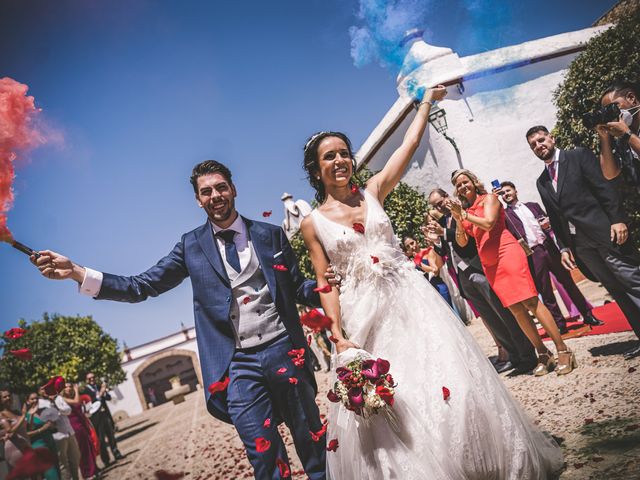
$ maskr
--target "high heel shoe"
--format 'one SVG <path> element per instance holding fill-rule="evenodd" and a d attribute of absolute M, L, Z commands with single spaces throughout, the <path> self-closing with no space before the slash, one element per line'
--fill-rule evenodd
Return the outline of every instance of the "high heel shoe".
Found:
<path fill-rule="evenodd" d="M 558 375 L 563 375 L 571 373 L 573 369 L 577 368 L 577 362 L 575 357 L 575 353 L 569 350 L 565 350 L 561 351 L 558 351 L 558 363 L 559 365 L 556 371 Z M 562 362 L 563 358 L 568 360 Z"/>
<path fill-rule="evenodd" d="M 556 366 L 556 363 L 554 357 L 550 351 L 545 352 L 547 353 L 539 354 L 538 359 L 538 363 L 533 372 L 533 376 L 543 376 L 554 370 Z"/>

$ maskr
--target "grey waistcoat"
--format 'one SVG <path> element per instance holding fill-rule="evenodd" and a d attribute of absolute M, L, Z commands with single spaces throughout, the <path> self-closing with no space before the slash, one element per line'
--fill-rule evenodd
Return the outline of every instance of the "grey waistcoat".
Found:
<path fill-rule="evenodd" d="M 231 305 L 230 318 L 234 328 L 237 348 L 250 348 L 267 342 L 284 332 L 285 328 L 280 319 L 252 244 L 250 242 L 251 260 L 244 270 L 237 274 L 231 268 L 227 268 L 230 279 L 234 301 Z"/>

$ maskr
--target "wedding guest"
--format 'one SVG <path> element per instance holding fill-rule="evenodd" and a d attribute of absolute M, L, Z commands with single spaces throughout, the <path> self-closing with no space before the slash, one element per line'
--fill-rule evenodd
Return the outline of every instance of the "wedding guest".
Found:
<path fill-rule="evenodd" d="M 568 269 L 587 266 L 592 275 L 604 286 L 623 312 L 636 335 L 640 338 L 640 257 L 629 234 L 620 196 L 614 185 L 603 176 L 598 160 L 592 152 L 584 148 L 561 150 L 556 148 L 555 140 L 546 127 L 539 125 L 530 128 L 526 133 L 526 139 L 533 153 L 546 164 L 537 181 L 537 188 L 550 219 L 561 253 L 563 265 Z M 640 356 L 640 341 L 624 354 L 624 358 L 631 359 Z"/>
<path fill-rule="evenodd" d="M 27 411 L 25 419 L 27 427 L 27 434 L 30 439 L 32 448 L 45 448 L 52 452 L 57 458 L 57 450 L 53 436 L 53 432 L 55 429 L 53 422 L 49 421 L 45 421 L 40 418 L 38 414 L 39 410 L 39 399 L 37 393 L 33 392 L 28 395 L 26 403 L 27 405 Z M 60 473 L 57 463 L 44 473 L 44 480 L 60 480 Z"/>
<path fill-rule="evenodd" d="M 40 393 L 39 406 L 41 410 L 41 416 L 44 418 L 45 413 L 50 413 L 46 420 L 52 420 L 55 426 L 55 430 L 53 436 L 58 454 L 61 476 L 63 480 L 67 480 L 71 479 L 75 480 L 79 479 L 79 469 L 81 453 L 75 436 L 75 432 L 68 417 L 71 413 L 71 407 L 66 403 L 62 397 L 54 392 L 47 391 L 46 387 L 42 387 Z M 52 411 L 55 415 L 50 415 Z"/>
<path fill-rule="evenodd" d="M 5 459 L 10 469 L 14 467 L 18 462 L 26 449 L 30 448 L 31 444 L 27 433 L 26 420 L 27 405 L 23 405 L 21 414 L 12 408 L 13 401 L 11 392 L 7 390 L 0 390 L 0 427 L 2 431 L 2 439 L 4 446 L 4 453 Z"/>
<path fill-rule="evenodd" d="M 116 461 L 124 458 L 118 449 L 114 431 L 114 426 L 107 402 L 111 398 L 105 381 L 99 387 L 96 381 L 96 377 L 94 373 L 90 372 L 86 376 L 86 384 L 83 392 L 91 397 L 92 402 L 99 401 L 101 405 L 99 410 L 91 416 L 91 421 L 96 431 L 100 444 L 100 457 L 105 467 L 111 464 L 109 453 L 109 449 Z"/>
<path fill-rule="evenodd" d="M 425 248 L 421 248 L 415 238 L 411 236 L 406 236 L 403 241 L 405 253 L 410 260 L 412 260 L 418 270 L 424 273 L 425 277 L 447 302 L 452 307 L 452 303 L 448 288 L 440 276 L 440 271 L 444 264 L 442 257 L 438 254 L 432 245 Z"/>
<path fill-rule="evenodd" d="M 506 226 L 513 236 L 527 243 L 533 253 L 528 257 L 530 269 L 537 289 L 540 294 L 545 305 L 551 313 L 561 333 L 567 333 L 566 319 L 561 312 L 554 293 L 550 276 L 552 272 L 565 289 L 582 316 L 584 324 L 592 326 L 601 326 L 605 323 L 596 318 L 589 307 L 586 299 L 573 280 L 568 270 L 562 265 L 560 252 L 551 236 L 553 232 L 549 224 L 549 220 L 545 212 L 539 204 L 535 202 L 524 203 L 519 200 L 517 189 L 511 181 L 502 181 L 501 186 L 502 197 L 506 205 L 505 214 Z"/>
<path fill-rule="evenodd" d="M 577 307 L 572 301 L 568 293 L 564 288 L 560 282 L 556 279 L 552 272 L 550 275 L 553 285 L 557 292 L 568 313 L 568 320 L 573 321 L 577 319 L 581 316 L 580 312 Z M 586 304 L 588 310 L 593 310 L 594 307 L 587 299 Z"/>
<path fill-rule="evenodd" d="M 91 438 L 91 425 L 84 412 L 77 384 L 67 382 L 61 396 L 65 403 L 70 407 L 69 420 L 74 431 L 76 439 L 81 453 L 80 462 L 80 468 L 83 478 L 86 480 L 94 478 L 98 472 L 96 464 L 96 457 L 97 453 Z"/>
<path fill-rule="evenodd" d="M 427 226 L 428 230 L 440 236 L 449 244 L 451 253 L 448 260 L 450 270 L 457 273 L 461 295 L 471 301 L 479 313 L 485 325 L 498 346 L 502 346 L 508 353 L 508 361 L 499 353 L 499 359 L 504 361 L 497 364 L 498 373 L 513 369 L 510 375 L 517 375 L 529 373 L 536 367 L 537 361 L 534 349 L 510 311 L 502 305 L 498 297 L 492 289 L 483 271 L 474 239 L 470 237 L 465 245 L 460 245 L 456 240 L 455 222 L 447 205 L 449 194 L 441 188 L 436 188 L 430 192 L 428 199 L 429 204 L 443 215 L 438 223 L 430 222 Z"/>
<path fill-rule="evenodd" d="M 545 375 L 555 368 L 559 375 L 570 373 L 577 365 L 575 355 L 565 344 L 549 310 L 538 299 L 538 294 L 528 266 L 525 252 L 515 238 L 506 228 L 504 210 L 496 195 L 488 193 L 475 174 L 465 169 L 459 169 L 453 172 L 451 181 L 461 202 L 448 201 L 448 205 L 456 222 L 456 242 L 465 246 L 471 236 L 477 241 L 478 253 L 486 276 L 492 288 L 504 306 L 510 309 L 522 329 L 538 352 L 538 364 L 534 370 L 534 375 L 539 376 Z M 558 368 L 552 352 L 545 346 L 528 311 L 535 315 L 555 344 L 558 354 Z"/>

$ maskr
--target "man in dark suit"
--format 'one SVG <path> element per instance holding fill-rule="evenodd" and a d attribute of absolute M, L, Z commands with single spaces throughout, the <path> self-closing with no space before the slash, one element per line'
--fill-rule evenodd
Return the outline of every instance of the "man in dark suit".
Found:
<path fill-rule="evenodd" d="M 640 338 L 640 256 L 629 239 L 621 200 L 614 186 L 603 177 L 598 160 L 592 151 L 582 148 L 564 151 L 556 148 L 554 139 L 545 126 L 534 126 L 527 131 L 526 139 L 534 154 L 546 164 L 537 181 L 537 187 L 546 209 L 561 252 L 562 264 L 569 269 L 577 268 L 576 261 L 584 265 L 609 292 L 625 315 L 636 335 Z M 640 342 L 623 355 L 628 359 L 640 356 Z"/>
<path fill-rule="evenodd" d="M 86 384 L 82 393 L 90 395 L 92 403 L 100 402 L 100 409 L 92 414 L 90 419 L 100 443 L 100 454 L 102 462 L 107 467 L 110 463 L 109 450 L 111 450 L 112 454 L 116 460 L 124 458 L 118 449 L 115 437 L 113 420 L 107 402 L 112 399 L 104 382 L 98 387 L 96 380 L 95 373 L 89 372 L 86 376 Z"/>
<path fill-rule="evenodd" d="M 325 479 L 325 436 L 314 442 L 311 433 L 323 430 L 315 397 L 317 390 L 307 343 L 299 319 L 295 301 L 313 306 L 319 304 L 318 294 L 314 292 L 315 282 L 302 278 L 295 256 L 283 230 L 279 227 L 241 217 L 235 209 L 236 189 L 229 170 L 222 164 L 209 160 L 194 166 L 191 179 L 198 205 L 205 210 L 208 218 L 204 225 L 184 234 L 170 253 L 144 273 L 128 277 L 98 272 L 73 263 L 67 258 L 50 251 L 41 251 L 38 259 L 32 258 L 44 276 L 55 279 L 72 278 L 80 284 L 80 291 L 99 299 L 139 302 L 166 292 L 191 277 L 198 348 L 205 390 L 207 408 L 212 415 L 234 425 L 243 442 L 257 479 L 272 479 L 279 475 L 278 461 L 288 462 L 287 452 L 276 426 L 284 420 L 292 434 L 296 449 L 308 477 L 313 480 Z"/>
<path fill-rule="evenodd" d="M 554 293 L 550 275 L 551 272 L 564 288 L 582 316 L 584 323 L 593 326 L 600 326 L 605 324 L 593 315 L 586 299 L 576 285 L 567 269 L 563 267 L 560 253 L 551 235 L 552 231 L 548 226 L 549 221 L 547 215 L 539 204 L 535 202 L 522 203 L 519 199 L 515 185 L 508 181 L 502 181 L 500 190 L 503 199 L 507 206 L 505 210 L 507 228 L 517 239 L 525 241 L 533 253 L 528 258 L 531 271 L 536 287 L 542 298 L 544 303 L 552 314 L 561 333 L 567 333 L 566 320 L 560 310 Z"/>
<path fill-rule="evenodd" d="M 443 190 L 437 187 L 429 195 L 428 200 L 429 204 L 443 215 L 438 223 L 432 222 L 427 226 L 428 230 L 441 236 L 449 247 L 449 253 L 447 263 L 448 267 L 457 274 L 460 294 L 471 301 L 496 339 L 509 353 L 510 362 L 506 365 L 500 365 L 496 368 L 499 372 L 514 368 L 512 375 L 528 373 L 536 366 L 537 360 L 533 346 L 528 339 L 509 310 L 503 307 L 501 302 L 491 288 L 482 268 L 474 240 L 470 239 L 467 245 L 462 248 L 455 240 L 455 229 L 449 209 L 445 206 L 445 200 L 450 196 Z"/>

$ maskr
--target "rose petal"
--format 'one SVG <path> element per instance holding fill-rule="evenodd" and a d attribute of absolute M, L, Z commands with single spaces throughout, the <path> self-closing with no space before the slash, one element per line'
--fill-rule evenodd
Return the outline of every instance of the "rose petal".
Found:
<path fill-rule="evenodd" d="M 334 439 L 330 440 L 327 447 L 326 448 L 327 451 L 336 452 L 336 451 L 339 447 L 339 444 L 337 439 Z"/>
<path fill-rule="evenodd" d="M 185 473 L 181 472 L 173 473 L 163 470 L 159 470 L 154 472 L 155 479 L 158 480 L 178 480 L 184 477 Z"/>
<path fill-rule="evenodd" d="M 314 288 L 314 292 L 323 293 L 328 293 L 332 291 L 332 289 L 331 285 L 327 284 L 326 286 Z"/>
<path fill-rule="evenodd" d="M 370 255 L 372 260 L 373 264 L 375 264 L 379 263 L 379 258 L 376 256 Z"/>
<path fill-rule="evenodd" d="M 274 264 L 273 267 L 274 270 L 284 272 L 288 271 L 288 269 L 285 265 L 279 264 Z"/>
<path fill-rule="evenodd" d="M 334 343 L 337 344 L 338 342 L 338 338 L 337 340 L 334 336 L 330 335 L 332 336 L 329 336 L 329 340 Z"/>
<path fill-rule="evenodd" d="M 279 458 L 277 458 L 276 461 L 276 465 L 278 466 L 281 478 L 288 478 L 291 476 L 291 472 L 288 464 Z"/>
<path fill-rule="evenodd" d="M 4 333 L 4 336 L 9 339 L 14 340 L 21 338 L 26 332 L 26 329 L 18 327 L 14 327 Z"/>
<path fill-rule="evenodd" d="M 584 422 L 585 425 L 594 423 L 594 419 L 592 418 L 586 418 L 585 417 Z"/>
<path fill-rule="evenodd" d="M 358 186 L 354 184 L 351 184 L 350 190 L 353 195 L 358 194 L 359 190 Z"/>
<path fill-rule="evenodd" d="M 298 383 L 298 379 L 294 377 L 291 377 L 288 379 L 290 384 L 297 385 Z"/>
<path fill-rule="evenodd" d="M 22 348 L 24 349 L 12 350 L 8 351 L 17 358 L 21 360 L 30 360 L 34 357 L 33 356 L 29 348 Z"/>
<path fill-rule="evenodd" d="M 80 401 L 84 404 L 89 403 L 93 402 L 92 401 L 91 397 L 87 394 L 81 394 L 80 397 Z"/>
<path fill-rule="evenodd" d="M 282 368 L 278 369 L 276 373 L 279 375 L 281 375 L 287 372 L 287 369 L 284 367 L 280 367 Z"/>
<path fill-rule="evenodd" d="M 215 382 L 209 385 L 208 390 L 211 395 L 226 390 L 230 380 L 228 376 L 226 376 L 223 381 L 221 381 Z"/>
<path fill-rule="evenodd" d="M 36 449 L 28 448 L 24 449 L 21 456 L 13 467 L 6 480 L 14 480 L 39 476 L 57 463 L 57 459 L 54 453 L 47 448 L 41 447 Z"/>
<path fill-rule="evenodd" d="M 316 332 L 318 332 L 324 329 L 330 329 L 332 324 L 331 318 L 326 316 L 320 312 L 316 309 L 312 309 L 312 310 L 304 314 L 300 318 L 300 322 L 304 325 L 310 328 Z"/>
<path fill-rule="evenodd" d="M 358 222 L 354 223 L 353 224 L 353 228 L 357 233 L 364 234 L 365 232 L 365 228 L 363 224 Z"/>
<path fill-rule="evenodd" d="M 271 442 L 263 437 L 259 437 L 255 439 L 256 446 L 256 450 L 258 453 L 262 453 L 266 451 L 270 448 L 271 444 Z"/>
<path fill-rule="evenodd" d="M 305 350 L 304 348 L 299 348 L 301 349 L 293 349 L 291 350 L 287 353 L 289 357 L 293 358 L 300 357 L 304 356 Z"/>
<path fill-rule="evenodd" d="M 447 387 L 443 386 L 442 389 L 443 397 L 444 401 L 448 401 L 450 397 L 450 391 Z"/>
<path fill-rule="evenodd" d="M 242 301 L 242 302 L 244 305 L 248 304 L 251 300 L 252 299 L 248 296 L 245 296 Z"/>
<path fill-rule="evenodd" d="M 310 433 L 311 437 L 314 442 L 318 442 L 326 432 L 327 428 L 327 423 L 326 423 L 322 425 L 321 429 L 316 432 L 310 431 Z"/>
<path fill-rule="evenodd" d="M 300 367 L 304 366 L 305 362 L 305 359 L 300 357 L 292 360 L 294 364 L 296 367 Z"/>
<path fill-rule="evenodd" d="M 336 403 L 340 401 L 340 397 L 332 390 L 329 390 L 327 394 L 327 396 L 328 400 L 334 403 Z"/>
<path fill-rule="evenodd" d="M 634 373 L 636 370 L 636 368 L 634 367 L 629 367 L 628 372 L 629 373 Z"/>
<path fill-rule="evenodd" d="M 266 418 L 263 424 L 264 429 L 265 428 L 269 428 L 271 425 L 271 420 L 270 418 Z"/>
<path fill-rule="evenodd" d="M 264 211 L 262 212 L 262 216 L 266 218 L 271 216 L 272 214 L 272 210 L 268 210 L 270 211 Z"/>
<path fill-rule="evenodd" d="M 313 336 L 309 335 L 307 337 L 307 343 L 310 347 L 312 342 L 312 337 Z"/>
<path fill-rule="evenodd" d="M 584 463 L 574 463 L 573 465 L 575 469 L 579 469 L 583 467 L 586 464 Z"/>

